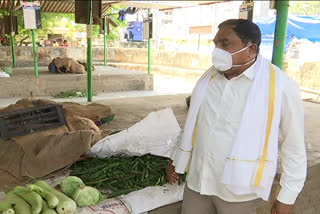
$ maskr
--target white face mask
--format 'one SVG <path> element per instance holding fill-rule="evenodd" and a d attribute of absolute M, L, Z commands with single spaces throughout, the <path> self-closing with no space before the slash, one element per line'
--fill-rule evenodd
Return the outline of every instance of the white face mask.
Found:
<path fill-rule="evenodd" d="M 243 66 L 249 64 L 255 60 L 255 59 L 252 60 L 244 64 L 240 65 L 233 65 L 232 55 L 234 55 L 243 51 L 247 49 L 252 44 L 250 44 L 248 45 L 242 49 L 231 54 L 229 52 L 219 48 L 215 48 L 212 53 L 212 62 L 214 67 L 218 70 L 222 72 L 226 71 L 232 68 L 233 67 L 238 67 Z"/>

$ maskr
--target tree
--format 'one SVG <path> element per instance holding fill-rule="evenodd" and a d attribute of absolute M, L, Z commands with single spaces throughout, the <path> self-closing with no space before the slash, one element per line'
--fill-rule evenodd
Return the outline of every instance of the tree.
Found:
<path fill-rule="evenodd" d="M 119 5 L 112 5 L 109 9 L 106 14 L 118 27 L 117 28 L 111 27 L 110 29 L 110 33 L 107 37 L 108 40 L 119 40 L 120 38 L 120 33 L 119 29 L 126 27 L 127 24 L 126 21 L 123 21 L 123 22 L 117 19 L 118 17 L 118 13 L 120 9 L 124 9 L 124 7 Z"/>
<path fill-rule="evenodd" d="M 52 13 L 41 13 L 41 20 L 42 28 L 36 30 L 36 36 L 39 37 L 46 37 L 48 34 L 53 33 L 53 28 L 58 26 L 61 21 L 62 18 L 66 18 L 71 20 L 72 16 L 72 14 Z M 21 46 L 23 41 L 28 39 L 31 38 L 31 30 L 27 29 L 24 28 L 24 24 L 23 11 L 19 10 L 14 14 L 18 16 L 18 21 L 19 35 L 16 36 L 17 42 L 18 40 Z"/>
<path fill-rule="evenodd" d="M 294 14 L 303 15 L 320 15 L 320 1 L 290 1 L 290 3 L 289 12 Z"/>
<path fill-rule="evenodd" d="M 54 33 L 53 31 L 54 27 L 66 27 L 70 30 L 66 37 L 72 38 L 75 32 L 86 32 L 86 25 L 82 24 L 77 24 L 74 22 L 75 18 L 75 14 L 59 13 L 50 13 L 42 12 L 41 15 L 42 29 L 36 30 L 36 34 L 38 38 L 43 37 L 48 35 Z M 112 5 L 107 12 L 108 16 L 119 26 L 116 28 L 111 27 L 110 34 L 106 37 L 110 40 L 116 40 L 120 38 L 120 33 L 119 28 L 126 27 L 126 21 L 122 22 L 117 19 L 117 14 L 119 10 L 124 8 L 118 5 Z M 23 41 L 31 39 L 31 30 L 24 28 L 24 22 L 23 13 L 22 9 L 21 9 L 13 13 L 18 16 L 18 29 L 19 33 L 16 37 L 17 44 L 21 45 Z M 93 38 L 100 38 L 100 26 L 96 25 L 93 25 Z M 5 15 L 9 15 L 9 11 L 0 10 L 0 18 Z M 65 21 L 61 22 L 62 18 Z"/>

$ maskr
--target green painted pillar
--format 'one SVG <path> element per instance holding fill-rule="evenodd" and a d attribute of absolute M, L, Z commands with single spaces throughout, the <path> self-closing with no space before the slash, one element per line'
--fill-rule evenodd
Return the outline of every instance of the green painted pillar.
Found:
<path fill-rule="evenodd" d="M 88 102 L 92 102 L 92 0 L 89 0 L 88 3 L 88 16 L 87 35 L 87 100 Z"/>
<path fill-rule="evenodd" d="M 148 74 L 150 74 L 151 70 L 151 41 L 149 37 L 148 42 Z"/>
<path fill-rule="evenodd" d="M 276 65 L 280 68 L 282 69 L 283 63 L 284 51 L 286 38 L 287 26 L 289 4 L 289 1 L 287 0 L 277 0 L 276 3 L 277 14 L 276 21 L 273 50 L 272 63 Z"/>
<path fill-rule="evenodd" d="M 148 74 L 152 73 L 151 72 L 151 40 L 152 39 L 148 38 Z M 148 20 L 150 23 L 150 8 L 148 11 Z"/>
<path fill-rule="evenodd" d="M 31 30 L 32 36 L 33 49 L 34 61 L 34 69 L 35 75 L 38 79 L 39 75 L 38 67 L 37 54 L 36 39 L 35 30 L 33 29 Z M 33 2 L 33 0 L 29 0 L 29 2 Z M 39 78 L 38 80 L 37 78 L 37 86 L 38 84 Z"/>
<path fill-rule="evenodd" d="M 104 66 L 107 66 L 107 18 L 105 15 L 104 20 Z"/>
<path fill-rule="evenodd" d="M 39 77 L 38 65 L 37 56 L 36 37 L 35 39 L 36 35 L 35 37 L 35 31 L 34 29 L 30 30 L 32 31 L 32 39 L 33 47 L 34 63 L 34 68 L 35 76 L 38 77 Z"/>
<path fill-rule="evenodd" d="M 10 12 L 10 26 L 11 30 L 10 28 L 11 31 L 10 38 L 12 53 L 12 67 L 16 67 L 15 49 L 15 33 L 13 29 L 13 21 L 12 12 Z"/>

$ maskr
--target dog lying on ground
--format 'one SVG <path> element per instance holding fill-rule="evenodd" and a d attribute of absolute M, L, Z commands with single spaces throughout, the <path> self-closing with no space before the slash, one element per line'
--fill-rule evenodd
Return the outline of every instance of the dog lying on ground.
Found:
<path fill-rule="evenodd" d="M 86 71 L 87 71 L 87 63 L 79 61 L 78 59 L 77 61 L 78 63 L 84 66 Z M 94 65 L 92 65 L 92 71 L 96 70 L 95 69 Z"/>
<path fill-rule="evenodd" d="M 75 60 L 72 58 L 63 58 L 57 57 L 53 59 L 52 62 L 56 67 L 57 72 L 62 73 L 68 73 L 81 74 L 85 74 L 86 72 L 86 70 L 84 66 L 80 64 Z"/>
<path fill-rule="evenodd" d="M 87 63 L 79 61 L 80 60 L 75 60 L 71 58 L 67 58 L 55 57 L 48 66 L 48 70 L 51 72 L 66 73 L 72 73 L 81 74 L 85 73 L 86 70 L 87 72 Z M 92 64 L 92 71 L 96 70 L 95 69 L 95 68 Z M 79 65 L 81 65 L 83 66 L 85 71 L 82 70 L 84 69 L 80 66 Z M 77 63 L 79 64 L 78 66 Z"/>
<path fill-rule="evenodd" d="M 62 73 L 63 72 L 59 69 L 62 67 L 66 68 L 65 69 L 65 73 L 69 73 L 82 74 L 86 73 L 85 67 L 77 62 L 77 61 L 71 58 L 64 58 L 56 57 L 53 61 L 53 62 L 56 66 L 57 67 L 57 71 Z"/>

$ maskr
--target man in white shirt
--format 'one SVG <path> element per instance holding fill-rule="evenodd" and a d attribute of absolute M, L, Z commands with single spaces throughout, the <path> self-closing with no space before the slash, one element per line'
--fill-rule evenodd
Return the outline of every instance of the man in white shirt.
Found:
<path fill-rule="evenodd" d="M 232 19 L 219 24 L 219 30 L 213 41 L 216 47 L 213 53 L 213 67 L 210 68 L 213 74 L 209 81 L 197 113 L 195 127 L 193 131 L 192 147 L 191 151 L 179 151 L 186 153 L 190 152 L 190 159 L 188 163 L 187 181 L 182 208 L 182 214 L 255 214 L 257 208 L 261 206 L 264 202 L 255 191 L 245 194 L 237 194 L 232 189 L 222 182 L 222 178 L 228 158 L 233 148 L 246 106 L 249 94 L 258 71 L 256 66 L 259 53 L 259 46 L 261 42 L 261 33 L 258 26 L 249 20 L 239 19 Z M 270 214 L 293 214 L 293 205 L 305 182 L 307 166 L 304 138 L 304 118 L 302 101 L 300 97 L 299 88 L 295 82 L 283 75 L 281 94 L 276 95 L 282 99 L 279 109 L 279 125 L 275 127 L 279 146 L 279 155 L 281 159 L 281 165 L 283 170 L 280 183 L 281 189 L 276 201 L 274 201 Z M 170 183 L 175 183 L 179 177 L 175 170 L 175 158 L 173 154 L 173 164 L 169 164 L 167 170 L 168 178 Z M 270 190 L 264 191 L 269 195 Z"/>

